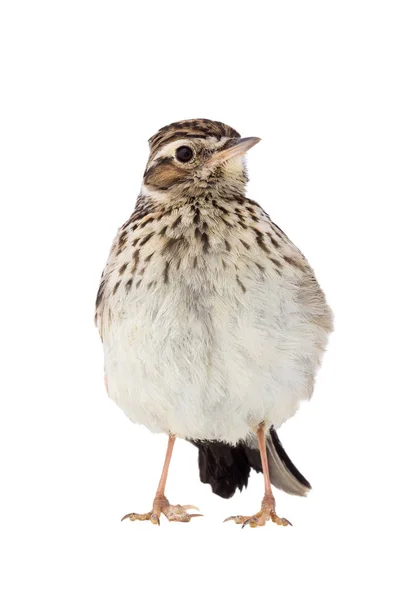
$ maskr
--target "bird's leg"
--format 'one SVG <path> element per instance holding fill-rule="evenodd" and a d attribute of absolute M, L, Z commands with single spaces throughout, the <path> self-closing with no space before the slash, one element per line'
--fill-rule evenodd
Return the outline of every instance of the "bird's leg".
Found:
<path fill-rule="evenodd" d="M 232 520 L 237 524 L 242 524 L 242 526 L 249 525 L 252 527 L 264 526 L 269 519 L 276 524 L 286 526 L 291 524 L 287 519 L 278 517 L 275 511 L 275 500 L 272 491 L 269 474 L 265 438 L 265 427 L 262 423 L 257 430 L 257 437 L 261 458 L 262 467 L 264 479 L 264 483 L 265 491 L 261 506 L 261 510 L 252 516 L 233 516 L 225 519 L 225 522 Z"/>
<path fill-rule="evenodd" d="M 142 514 L 134 513 L 130 513 L 124 516 L 122 520 L 129 518 L 131 521 L 140 520 L 148 520 L 155 524 L 160 524 L 160 517 L 161 513 L 165 515 L 169 521 L 189 522 L 194 517 L 203 516 L 199 514 L 191 514 L 186 511 L 191 509 L 200 510 L 192 505 L 171 505 L 165 495 L 165 490 L 169 467 L 176 436 L 170 435 L 167 448 L 163 469 L 154 500 L 152 509 L 150 512 Z"/>

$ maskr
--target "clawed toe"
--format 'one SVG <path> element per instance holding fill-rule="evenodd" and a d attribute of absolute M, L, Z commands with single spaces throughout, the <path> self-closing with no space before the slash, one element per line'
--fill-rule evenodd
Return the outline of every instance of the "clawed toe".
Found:
<path fill-rule="evenodd" d="M 253 528 L 256 527 L 260 526 L 264 526 L 266 521 L 262 522 L 260 522 L 258 518 L 256 516 L 252 516 L 254 517 L 248 518 L 243 522 L 242 527 L 243 528 L 247 525 L 248 525 Z"/>
<path fill-rule="evenodd" d="M 251 517 L 247 516 L 236 515 L 238 516 L 231 516 L 224 520 L 225 523 L 232 520 L 237 524 L 241 524 L 243 529 L 246 525 L 250 525 L 250 527 L 254 527 L 261 526 L 265 525 L 267 518 L 260 519 L 257 514 Z"/>
<path fill-rule="evenodd" d="M 168 501 L 164 498 L 156 500 L 152 511 L 143 514 L 135 513 L 129 513 L 124 516 L 121 521 L 128 519 L 132 521 L 149 521 L 153 524 L 160 525 L 160 515 L 163 514 L 169 521 L 184 522 L 190 522 L 192 518 L 203 516 L 202 514 L 192 513 L 186 512 L 190 510 L 199 510 L 195 505 L 170 505 Z"/>
<path fill-rule="evenodd" d="M 270 517 L 272 521 L 273 522 L 278 525 L 284 526 L 288 526 L 288 525 L 292 526 L 292 524 L 289 520 L 285 518 L 281 518 L 273 511 L 272 510 Z"/>
<path fill-rule="evenodd" d="M 274 511 L 266 509 L 262 509 L 261 511 L 252 516 L 240 516 L 240 515 L 228 517 L 224 522 L 233 521 L 237 524 L 241 524 L 243 529 L 247 524 L 252 528 L 263 526 L 270 520 L 275 523 L 282 526 L 293 525 L 287 519 L 278 517 Z"/>
<path fill-rule="evenodd" d="M 169 521 L 185 522 L 189 522 L 192 518 L 197 517 L 203 516 L 202 514 L 188 513 L 187 511 L 192 509 L 199 511 L 197 507 L 193 505 L 168 505 L 166 508 L 162 509 L 163 514 L 166 516 Z"/>
<path fill-rule="evenodd" d="M 244 521 L 241 520 L 247 518 L 242 516 L 236 515 L 238 516 L 231 516 L 223 520 L 224 523 L 230 521 L 235 521 L 236 524 L 240 524 Z"/>
<path fill-rule="evenodd" d="M 142 514 L 136 513 L 129 513 L 122 517 L 121 521 L 128 519 L 132 521 L 143 521 L 148 520 L 152 522 L 154 524 L 159 524 L 159 518 L 156 513 L 149 512 L 147 513 Z"/>

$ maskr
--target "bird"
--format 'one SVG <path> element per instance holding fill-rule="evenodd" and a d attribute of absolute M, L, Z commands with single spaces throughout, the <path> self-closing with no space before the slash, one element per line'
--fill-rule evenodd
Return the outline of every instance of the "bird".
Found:
<path fill-rule="evenodd" d="M 133 213 L 116 233 L 102 276 L 96 300 L 95 320 L 104 347 L 104 376 L 107 393 L 134 423 L 143 425 L 152 432 L 169 436 L 164 464 L 151 509 L 145 513 L 127 513 L 121 520 L 160 522 L 161 514 L 170 521 L 187 522 L 201 515 L 195 504 L 171 504 L 166 495 L 166 483 L 175 440 L 181 438 L 197 446 L 200 478 L 215 494 L 227 499 L 247 486 L 251 470 L 264 473 L 264 492 L 260 509 L 252 515 L 235 515 L 224 520 L 259 528 L 270 521 L 279 525 L 291 525 L 289 519 L 278 517 L 272 485 L 292 495 L 305 496 L 312 487 L 284 451 L 276 430 L 296 413 L 302 402 L 311 398 L 315 381 L 333 326 L 333 313 L 308 261 L 286 234 L 271 219 L 259 203 L 246 197 L 247 171 L 247 152 L 261 140 L 257 137 L 241 137 L 235 129 L 221 122 L 208 119 L 189 119 L 166 125 L 149 139 L 149 157 Z"/>

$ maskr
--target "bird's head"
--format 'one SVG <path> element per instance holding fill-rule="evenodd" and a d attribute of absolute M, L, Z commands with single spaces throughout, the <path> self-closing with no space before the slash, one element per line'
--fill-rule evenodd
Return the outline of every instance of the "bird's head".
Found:
<path fill-rule="evenodd" d="M 245 153 L 261 139 L 255 137 L 243 138 L 232 128 L 220 122 L 203 119 L 196 119 L 177 122 L 162 128 L 149 140 L 150 154 L 144 175 L 142 192 L 151 195 L 162 193 L 172 196 L 202 196 L 210 187 L 216 194 L 243 194 L 247 180 Z"/>

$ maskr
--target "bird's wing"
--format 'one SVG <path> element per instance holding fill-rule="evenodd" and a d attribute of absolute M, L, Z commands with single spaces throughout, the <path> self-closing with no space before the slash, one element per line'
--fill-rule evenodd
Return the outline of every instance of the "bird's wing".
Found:
<path fill-rule="evenodd" d="M 115 292 L 119 285 L 120 278 L 118 275 L 118 269 L 128 266 L 121 261 L 122 253 L 127 252 L 127 246 L 128 228 L 132 226 L 136 227 L 139 221 L 143 224 L 146 220 L 155 218 L 162 213 L 156 212 L 153 202 L 139 195 L 135 207 L 134 211 L 129 218 L 118 230 L 113 242 L 105 268 L 102 274 L 96 300 L 95 323 L 103 341 L 105 331 L 110 322 L 110 316 L 108 304 L 108 298 Z"/>
<path fill-rule="evenodd" d="M 326 301 L 326 297 L 315 276 L 314 271 L 301 251 L 282 230 L 278 225 L 270 221 L 275 232 L 281 240 L 286 242 L 287 246 L 290 250 L 285 259 L 289 265 L 293 267 L 298 274 L 298 295 L 297 299 L 303 310 L 309 313 L 309 318 L 329 334 L 333 329 L 333 314 Z"/>
<path fill-rule="evenodd" d="M 99 331 L 101 337 L 103 340 L 102 330 L 102 326 L 104 307 L 104 293 L 106 284 L 106 280 L 104 277 L 104 271 L 103 271 L 96 299 L 95 312 L 95 319 L 94 317 L 95 324 Z"/>
<path fill-rule="evenodd" d="M 95 324 L 99 331 L 102 342 L 104 339 L 104 331 L 109 319 L 109 312 L 107 306 L 107 300 L 110 294 L 110 278 L 114 269 L 114 266 L 118 243 L 120 230 L 119 230 L 113 242 L 106 265 L 102 273 L 99 288 L 97 294 L 95 306 Z"/>

